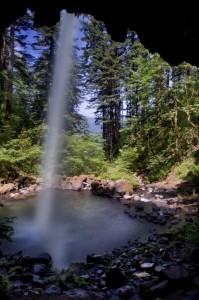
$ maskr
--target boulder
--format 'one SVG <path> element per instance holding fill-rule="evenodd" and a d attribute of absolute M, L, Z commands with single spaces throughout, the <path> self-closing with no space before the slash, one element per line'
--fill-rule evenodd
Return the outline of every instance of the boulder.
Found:
<path fill-rule="evenodd" d="M 16 189 L 15 185 L 12 183 L 8 183 L 6 184 L 2 184 L 4 185 L 0 186 L 0 194 L 5 194 L 10 192 Z"/>
<path fill-rule="evenodd" d="M 120 179 L 115 181 L 115 192 L 121 195 L 122 196 L 127 195 L 131 195 L 133 192 L 133 186 L 131 182 L 125 179 Z"/>

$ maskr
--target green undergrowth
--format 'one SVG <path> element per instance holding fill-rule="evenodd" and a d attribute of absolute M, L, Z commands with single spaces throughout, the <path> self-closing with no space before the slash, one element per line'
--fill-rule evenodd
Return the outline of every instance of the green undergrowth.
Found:
<path fill-rule="evenodd" d="M 172 233 L 176 235 L 176 239 L 179 240 L 180 240 L 185 243 L 185 248 L 184 246 L 182 250 L 181 248 L 181 253 L 182 257 L 185 257 L 191 254 L 191 250 L 195 247 L 199 247 L 199 224 L 197 223 L 185 223 L 185 224 L 175 227 L 172 230 L 171 228 Z"/>
<path fill-rule="evenodd" d="M 197 157 L 192 156 L 184 160 L 180 163 L 178 164 L 174 170 L 174 178 L 177 179 L 181 179 L 195 184 L 199 184 L 199 163 Z"/>
<path fill-rule="evenodd" d="M 10 287 L 10 282 L 7 276 L 0 274 L 0 289 L 1 291 L 5 291 L 9 289 Z"/>
<path fill-rule="evenodd" d="M 138 178 L 135 173 L 133 173 L 128 170 L 123 168 L 119 165 L 114 164 L 110 164 L 108 165 L 107 166 L 105 172 L 100 173 L 99 176 L 100 178 L 105 179 L 109 179 L 114 181 L 120 179 L 125 179 L 131 182 L 133 186 L 135 188 L 139 186 L 139 182 Z"/>
<path fill-rule="evenodd" d="M 6 240 L 12 242 L 12 236 L 14 232 L 13 226 L 12 225 L 14 221 L 15 218 L 16 220 L 16 217 L 10 217 L 12 218 L 4 217 L 0 217 L 0 245 L 2 240 Z"/>

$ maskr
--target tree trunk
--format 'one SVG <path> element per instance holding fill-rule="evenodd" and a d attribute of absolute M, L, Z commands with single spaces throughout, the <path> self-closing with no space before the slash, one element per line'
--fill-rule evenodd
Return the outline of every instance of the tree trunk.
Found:
<path fill-rule="evenodd" d="M 6 44 L 5 37 L 5 33 L 6 32 L 0 34 L 0 73 L 5 67 L 5 48 Z"/>
<path fill-rule="evenodd" d="M 12 106 L 13 88 L 13 74 L 14 56 L 14 44 L 15 26 L 13 25 L 11 25 L 10 30 L 9 41 L 8 50 L 7 48 L 8 53 L 8 57 L 7 66 L 8 75 L 6 87 L 7 96 L 6 103 L 5 115 L 5 119 L 9 119 L 11 115 L 12 110 Z"/>

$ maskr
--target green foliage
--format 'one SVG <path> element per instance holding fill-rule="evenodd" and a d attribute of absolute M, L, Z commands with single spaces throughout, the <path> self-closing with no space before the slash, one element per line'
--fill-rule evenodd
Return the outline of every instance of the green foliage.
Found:
<path fill-rule="evenodd" d="M 9 218 L 5 217 L 1 217 L 0 220 L 0 240 L 3 240 L 12 241 L 11 236 L 12 236 L 14 232 L 13 227 L 9 224 L 12 224 L 14 219 L 15 219 L 15 217 Z"/>
<path fill-rule="evenodd" d="M 3 291 L 8 290 L 10 287 L 10 282 L 7 276 L 1 275 L 0 276 L 0 290 Z"/>
<path fill-rule="evenodd" d="M 128 147 L 123 147 L 120 151 L 119 157 L 111 164 L 109 163 L 106 164 L 106 169 L 98 175 L 102 178 L 114 180 L 123 179 L 129 180 L 133 185 L 136 188 L 139 184 L 138 178 L 136 176 L 134 172 L 138 169 L 136 165 L 138 157 L 139 156 L 136 148 Z"/>
<path fill-rule="evenodd" d="M 193 157 L 189 157 L 181 162 L 175 169 L 175 177 L 178 179 L 182 179 L 191 182 L 195 184 L 199 184 L 199 166 L 197 160 Z"/>
<path fill-rule="evenodd" d="M 75 276 L 74 278 L 74 282 L 75 282 L 77 287 L 82 288 L 86 287 L 86 285 L 87 287 L 89 283 L 83 278 L 79 276 Z"/>
<path fill-rule="evenodd" d="M 147 177 L 149 181 L 150 182 L 158 180 L 158 179 L 166 177 L 170 171 L 173 164 L 173 163 L 172 159 L 167 159 L 163 154 L 159 154 L 159 155 L 152 156 L 148 158 L 146 170 L 147 170 Z"/>
<path fill-rule="evenodd" d="M 182 240 L 184 243 L 185 241 L 185 246 L 182 250 L 181 252 L 182 256 L 186 256 L 190 254 L 190 252 L 194 247 L 199 246 L 199 224 L 197 223 L 186 223 L 179 227 L 175 227 L 172 229 L 171 230 L 176 236 L 176 238 Z"/>
<path fill-rule="evenodd" d="M 197 166 L 199 165 L 195 166 L 188 172 L 186 177 L 184 178 L 187 180 L 193 183 L 198 185 L 199 183 L 199 166 Z"/>
<path fill-rule="evenodd" d="M 85 279 L 80 276 L 76 276 L 73 272 L 69 272 L 66 277 L 65 281 L 68 282 L 74 283 L 76 287 L 83 288 L 89 285 L 89 281 L 86 281 Z"/>
<path fill-rule="evenodd" d="M 64 174 L 71 176 L 78 175 L 83 173 L 88 174 L 93 174 L 98 175 L 100 171 L 104 169 L 105 163 L 105 158 L 104 153 L 102 147 L 102 141 L 96 136 L 80 135 L 76 134 L 71 136 L 64 136 L 63 141 L 63 149 L 61 152 L 61 162 L 59 166 L 59 171 Z"/>
<path fill-rule="evenodd" d="M 45 136 L 47 132 L 47 125 L 44 123 L 37 123 L 31 128 L 26 129 L 20 134 L 19 138 L 24 139 L 25 139 L 29 138 L 31 143 L 33 145 L 37 144 L 38 146 L 42 146 L 44 139 Z"/>
<path fill-rule="evenodd" d="M 194 168 L 194 158 L 192 157 L 190 157 L 184 160 L 180 163 L 178 165 L 175 169 L 175 175 L 176 179 L 185 179 L 190 171 Z"/>
<path fill-rule="evenodd" d="M 82 22 L 83 41 L 85 42 L 85 46 L 82 49 L 82 64 L 84 87 L 87 91 L 87 99 L 89 96 L 89 102 L 96 107 L 96 118 L 99 124 L 102 124 L 102 128 L 104 143 L 104 151 L 105 149 L 107 159 L 111 162 L 117 157 L 119 152 L 120 138 L 119 129 L 120 131 L 120 109 L 122 102 L 120 97 L 121 81 L 124 75 L 124 70 L 121 58 L 125 52 L 125 48 L 124 44 L 118 43 L 112 40 L 108 34 L 104 23 L 97 21 L 92 17 Z"/>
<path fill-rule="evenodd" d="M 160 178 L 167 176 L 173 164 L 173 163 L 172 159 L 167 159 L 167 157 L 165 157 L 164 153 L 157 155 L 152 156 L 148 155 L 148 157 L 145 153 L 145 148 L 139 145 L 136 147 L 124 147 L 120 150 L 120 154 L 118 158 L 115 160 L 116 170 L 120 170 L 118 171 L 117 172 L 119 176 L 125 173 L 125 177 L 131 177 L 132 175 L 129 176 L 129 171 L 133 172 L 137 172 L 140 170 L 144 170 L 144 171 L 147 175 L 147 179 L 151 182 L 159 179 Z M 112 173 L 116 174 L 116 171 Z"/>
<path fill-rule="evenodd" d="M 119 157 L 117 158 L 116 163 L 124 169 L 130 170 L 132 171 L 136 171 L 138 168 L 138 161 L 139 155 L 138 148 L 134 147 L 135 148 L 129 147 L 123 147 L 120 151 Z"/>
<path fill-rule="evenodd" d="M 41 154 L 42 154 L 41 150 L 40 141 L 38 141 L 38 129 L 36 128 L 31 130 L 25 131 L 16 139 L 12 139 L 0 147 L 0 173 L 2 177 L 7 178 L 14 178 L 18 173 L 22 172 L 34 175 L 38 175 L 40 170 L 41 160 Z"/>
<path fill-rule="evenodd" d="M 61 275 L 57 270 L 53 270 L 52 275 L 51 279 L 52 277 L 52 284 L 53 284 L 59 287 L 59 286 L 61 282 Z"/>
<path fill-rule="evenodd" d="M 109 179 L 114 181 L 120 179 L 124 179 L 128 180 L 132 183 L 135 188 L 139 186 L 139 181 L 135 174 L 117 164 L 118 163 L 114 163 L 112 164 L 107 164 L 105 169 L 103 172 L 99 173 L 99 177 L 105 179 Z"/>
<path fill-rule="evenodd" d="M 184 238 L 184 240 L 189 244 L 187 245 L 194 246 L 199 246 L 199 224 L 190 223 L 186 223 L 182 229 L 181 233 Z"/>

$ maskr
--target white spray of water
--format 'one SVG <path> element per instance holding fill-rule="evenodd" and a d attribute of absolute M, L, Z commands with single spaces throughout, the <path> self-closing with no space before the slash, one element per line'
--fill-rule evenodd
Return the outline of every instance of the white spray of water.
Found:
<path fill-rule="evenodd" d="M 58 155 L 60 146 L 60 134 L 62 130 L 65 108 L 67 101 L 67 91 L 70 73 L 72 58 L 72 53 L 77 19 L 74 15 L 70 14 L 63 10 L 60 15 L 60 25 L 61 23 L 57 45 L 57 50 L 54 62 L 53 77 L 50 93 L 47 119 L 48 127 L 47 137 L 45 143 L 45 153 L 43 159 L 43 167 L 42 176 L 45 183 L 49 186 L 51 186 L 53 182 L 53 178 L 56 172 L 56 165 L 59 159 Z M 36 226 L 40 236 L 43 239 L 49 243 L 50 239 L 50 235 L 53 235 L 53 230 L 51 224 L 51 217 L 53 209 L 53 200 L 54 195 L 52 190 L 49 189 L 44 193 L 39 194 L 36 212 Z M 55 239 L 54 242 L 56 244 Z"/>

